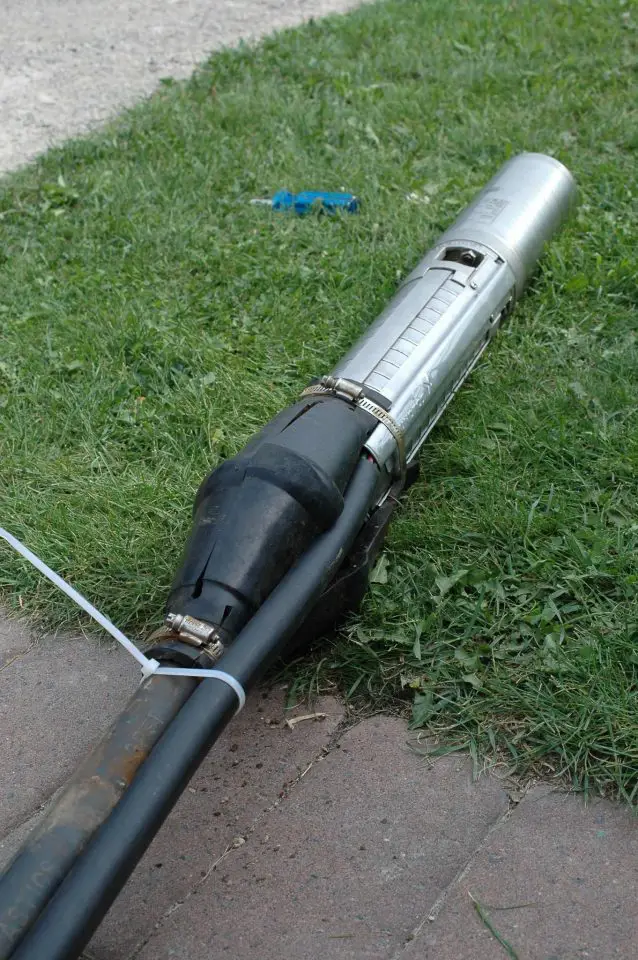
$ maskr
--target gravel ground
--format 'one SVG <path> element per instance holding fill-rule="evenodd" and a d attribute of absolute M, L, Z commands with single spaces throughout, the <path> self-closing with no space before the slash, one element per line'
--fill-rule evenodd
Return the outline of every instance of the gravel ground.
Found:
<path fill-rule="evenodd" d="M 0 174 L 22 165 L 52 145 L 88 129 L 152 91 L 163 76 L 184 77 L 212 50 L 332 12 L 345 10 L 356 5 L 355 0 L 137 0 L 115 0 L 105 5 L 92 0 L 0 0 Z"/>

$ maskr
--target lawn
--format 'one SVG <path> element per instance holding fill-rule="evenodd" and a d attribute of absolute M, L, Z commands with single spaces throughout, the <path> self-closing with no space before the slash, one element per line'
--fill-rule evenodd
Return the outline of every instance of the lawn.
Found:
<path fill-rule="evenodd" d="M 579 212 L 553 245 L 532 287 L 423 450 L 421 476 L 396 518 L 380 570 L 361 615 L 292 670 L 297 685 L 337 683 L 346 694 L 413 709 L 413 721 L 480 755 L 505 752 L 515 770 L 561 773 L 586 789 L 601 789 L 638 802 L 638 362 L 636 292 L 638 16 L 619 0 L 397 1 L 375 4 L 212 57 L 186 85 L 165 80 L 152 97 L 97 134 L 70 143 L 0 184 L 0 521 L 126 629 L 140 638 L 158 621 L 189 525 L 194 490 L 205 474 L 337 359 L 380 310 L 401 277 L 508 156 L 525 149 L 553 153 L 571 168 L 581 188 Z M 77 610 L 2 546 L 0 581 L 4 602 L 57 625 L 77 625 Z M 364 202 L 359 216 L 291 218 L 247 202 L 281 188 L 317 187 L 354 190 Z"/>

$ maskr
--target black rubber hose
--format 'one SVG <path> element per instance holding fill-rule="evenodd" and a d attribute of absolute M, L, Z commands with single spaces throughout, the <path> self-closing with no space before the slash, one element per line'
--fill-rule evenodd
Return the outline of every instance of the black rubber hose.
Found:
<path fill-rule="evenodd" d="M 227 684 L 217 679 L 209 678 L 201 682 L 166 731 L 113 812 L 78 859 L 43 913 L 12 956 L 12 960 L 76 960 L 197 768 L 237 708 L 237 695 Z M 342 561 L 364 521 L 375 494 L 379 476 L 376 465 L 366 458 L 359 463 L 346 493 L 344 509 L 332 528 L 321 535 L 280 583 L 216 666 L 238 679 L 245 690 L 251 687 L 282 650 Z"/>
<path fill-rule="evenodd" d="M 126 707 L 97 746 L 74 773 L 0 878 L 0 960 L 5 960 L 37 918 L 99 826 L 106 820 L 155 744 L 198 684 L 193 678 L 157 676 L 146 680 L 135 692 Z"/>

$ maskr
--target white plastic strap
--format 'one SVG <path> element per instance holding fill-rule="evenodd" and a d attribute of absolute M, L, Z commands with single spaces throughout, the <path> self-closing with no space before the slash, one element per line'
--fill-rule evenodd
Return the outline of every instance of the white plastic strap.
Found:
<path fill-rule="evenodd" d="M 244 707 L 246 700 L 246 695 L 244 689 L 238 680 L 233 676 L 225 671 L 213 669 L 196 669 L 173 667 L 160 667 L 154 672 L 161 675 L 205 677 L 220 680 L 229 686 L 235 693 L 239 702 L 238 712 Z"/>
<path fill-rule="evenodd" d="M 189 676 L 200 679 L 209 678 L 217 679 L 227 684 L 235 693 L 239 702 L 238 711 L 242 709 L 246 701 L 246 695 L 242 685 L 236 678 L 222 670 L 169 667 L 162 667 L 157 660 L 148 658 L 103 614 L 15 537 L 0 526 L 0 536 L 17 552 L 28 561 L 99 624 L 134 657 L 141 667 L 144 680 L 150 675 Z"/>
<path fill-rule="evenodd" d="M 7 531 L 0 527 L 0 536 L 11 546 L 97 622 L 133 656 L 143 668 L 148 668 L 152 664 L 125 635 L 106 617 L 102 614 L 88 601 L 17 539 Z M 152 668 L 149 672 L 155 672 Z"/>

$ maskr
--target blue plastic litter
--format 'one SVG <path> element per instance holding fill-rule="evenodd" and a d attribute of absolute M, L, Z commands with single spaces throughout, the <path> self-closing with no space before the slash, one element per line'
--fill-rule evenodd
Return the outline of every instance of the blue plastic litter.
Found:
<path fill-rule="evenodd" d="M 270 199 L 255 199 L 252 203 L 270 205 L 274 211 L 293 211 L 299 215 L 307 214 L 316 205 L 326 212 L 331 213 L 341 210 L 351 213 L 358 212 L 360 203 L 357 197 L 350 193 L 331 192 L 314 190 L 304 191 L 295 194 L 285 190 L 280 190 Z"/>

